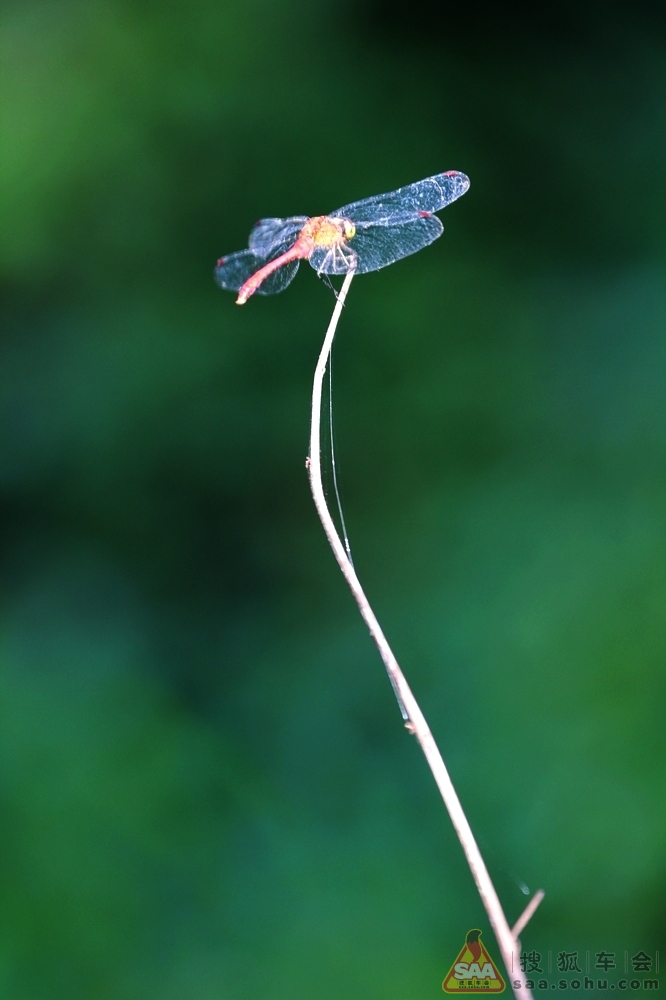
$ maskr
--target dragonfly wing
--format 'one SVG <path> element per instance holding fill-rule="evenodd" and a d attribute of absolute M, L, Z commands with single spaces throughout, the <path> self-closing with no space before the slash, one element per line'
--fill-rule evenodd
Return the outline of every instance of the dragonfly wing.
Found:
<path fill-rule="evenodd" d="M 218 285 L 224 289 L 238 291 L 245 281 L 265 263 L 264 258 L 259 258 L 250 250 L 243 250 L 219 259 L 215 271 L 215 279 Z"/>
<path fill-rule="evenodd" d="M 285 252 L 293 244 L 293 239 L 290 237 L 274 246 L 268 257 L 256 253 L 252 250 L 245 250 L 237 252 L 220 259 L 215 269 L 215 281 L 224 289 L 238 291 L 248 278 L 269 261 Z M 285 264 L 264 280 L 257 290 L 258 294 L 268 295 L 279 293 L 291 283 L 298 269 L 299 260 Z"/>
<path fill-rule="evenodd" d="M 285 218 L 269 218 L 260 220 L 253 228 L 250 234 L 248 244 L 250 249 L 260 256 L 267 258 L 271 256 L 275 247 L 284 243 L 299 233 L 308 218 L 304 216 Z"/>
<path fill-rule="evenodd" d="M 402 224 L 386 225 L 372 224 L 358 225 L 355 236 L 348 242 L 348 249 L 353 251 L 357 259 L 356 272 L 360 274 L 380 269 L 427 246 L 441 235 L 443 228 L 441 221 L 433 214 L 410 219 Z"/>
<path fill-rule="evenodd" d="M 309 264 L 319 273 L 334 274 L 345 274 L 357 266 L 357 256 L 349 243 L 327 247 L 315 247 L 308 257 Z"/>
<path fill-rule="evenodd" d="M 346 205 L 330 214 L 335 217 L 349 218 L 357 225 L 363 222 L 385 225 L 389 221 L 404 221 L 421 211 L 432 212 L 439 211 L 462 195 L 468 190 L 470 183 L 466 175 L 456 171 L 449 171 L 425 179 L 403 187 L 389 193 L 372 197 Z"/>
<path fill-rule="evenodd" d="M 257 289 L 256 293 L 262 295 L 269 295 L 276 294 L 282 291 L 291 283 L 295 276 L 299 266 L 299 259 L 283 265 L 265 279 Z"/>

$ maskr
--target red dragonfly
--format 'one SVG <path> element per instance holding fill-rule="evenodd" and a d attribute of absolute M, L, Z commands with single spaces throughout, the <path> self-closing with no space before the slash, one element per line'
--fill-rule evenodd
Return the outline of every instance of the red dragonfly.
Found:
<path fill-rule="evenodd" d="M 218 259 L 214 278 L 222 288 L 238 292 L 237 303 L 242 306 L 254 292 L 266 295 L 279 293 L 291 283 L 302 259 L 306 259 L 318 274 L 364 273 L 380 269 L 432 243 L 443 231 L 443 224 L 434 214 L 461 196 L 469 189 L 470 181 L 464 173 L 448 171 L 411 184 L 389 193 L 375 196 L 343 206 L 327 216 L 261 219 L 252 229 L 249 239 L 249 248 Z"/>

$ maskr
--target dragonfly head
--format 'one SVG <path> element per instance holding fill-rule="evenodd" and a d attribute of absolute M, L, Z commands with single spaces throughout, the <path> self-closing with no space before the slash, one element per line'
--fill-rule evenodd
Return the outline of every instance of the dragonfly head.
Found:
<path fill-rule="evenodd" d="M 343 234 L 346 241 L 347 241 L 353 238 L 356 232 L 356 228 L 354 224 L 351 220 L 347 219 L 343 219 Z"/>

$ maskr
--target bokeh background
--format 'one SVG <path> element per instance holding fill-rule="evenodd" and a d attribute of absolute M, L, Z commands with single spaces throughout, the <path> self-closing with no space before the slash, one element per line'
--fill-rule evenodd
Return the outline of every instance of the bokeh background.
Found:
<path fill-rule="evenodd" d="M 511 921 L 539 886 L 548 896 L 522 940 L 529 951 L 611 952 L 664 951 L 663 685 L 664 513 L 664 18 L 662 5 L 624 0 L 533 4 L 276 0 L 7 0 L 3 6 L 3 332 L 1 365 L 3 550 L 0 996 L 13 1000 L 217 1000 L 436 997 L 470 926 L 491 932 L 425 763 L 401 723 L 386 677 L 323 537 L 310 500 L 305 470 L 312 371 L 334 298 L 306 265 L 286 294 L 239 307 L 212 282 L 216 257 L 245 246 L 250 226 L 263 215 L 314 214 L 452 168 L 470 175 L 471 191 L 442 214 L 447 232 L 433 247 L 353 284 L 335 349 L 334 406 L 339 478 L 356 566 L 444 752 Z"/>

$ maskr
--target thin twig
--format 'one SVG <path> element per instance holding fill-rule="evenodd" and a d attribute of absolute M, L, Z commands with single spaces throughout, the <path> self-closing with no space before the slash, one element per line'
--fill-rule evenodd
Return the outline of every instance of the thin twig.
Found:
<path fill-rule="evenodd" d="M 407 728 L 418 740 L 443 799 L 467 859 L 470 869 L 497 940 L 516 1000 L 532 1000 L 531 993 L 519 980 L 515 980 L 514 961 L 516 957 L 516 940 L 510 928 L 471 829 L 431 732 L 366 597 L 353 567 L 348 558 L 326 504 L 321 480 L 320 435 L 322 384 L 335 332 L 354 272 L 350 271 L 346 276 L 332 315 L 317 363 L 313 382 L 310 445 L 308 467 L 313 499 L 329 543 L 383 660 Z"/>
<path fill-rule="evenodd" d="M 530 920 L 543 899 L 546 893 L 540 888 L 534 895 L 517 921 L 512 928 L 512 934 L 517 941 L 521 932 Z"/>

